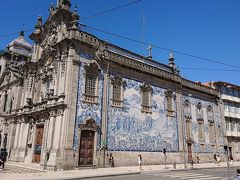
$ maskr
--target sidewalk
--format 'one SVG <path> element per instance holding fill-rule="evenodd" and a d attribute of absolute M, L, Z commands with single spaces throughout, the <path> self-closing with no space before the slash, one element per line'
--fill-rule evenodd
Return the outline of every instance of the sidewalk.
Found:
<path fill-rule="evenodd" d="M 98 177 L 115 176 L 122 175 L 139 174 L 138 170 L 138 166 L 131 166 L 129 167 L 119 167 L 109 168 L 87 169 L 79 170 L 57 171 L 41 171 L 33 173 L 12 173 L 2 172 L 1 168 L 0 170 L 0 179 L 2 180 L 29 179 L 39 180 L 52 179 L 85 179 Z M 167 169 L 166 170 L 164 165 L 155 165 L 143 166 L 143 171 L 145 172 L 156 171 L 161 171 L 163 172 L 175 170 L 184 170 L 184 165 L 182 164 L 177 164 L 177 169 L 173 169 L 173 165 L 167 165 Z M 219 167 L 217 164 L 209 163 L 194 164 L 194 168 L 196 169 L 211 168 L 226 167 L 226 162 L 222 162 Z M 233 167 L 240 166 L 240 162 L 234 162 L 233 166 L 230 167 Z M 18 167 L 20 166 L 17 164 L 10 164 L 9 162 L 9 166 Z M 187 169 L 191 169 L 189 164 L 187 168 Z M 27 168 L 26 165 L 25 168 Z M 22 166 L 24 165 L 19 165 Z M 33 169 L 35 168 L 30 168 Z"/>

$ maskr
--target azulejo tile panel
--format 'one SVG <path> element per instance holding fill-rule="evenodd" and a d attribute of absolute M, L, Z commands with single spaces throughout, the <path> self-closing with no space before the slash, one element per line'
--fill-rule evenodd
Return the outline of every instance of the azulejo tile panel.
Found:
<path fill-rule="evenodd" d="M 167 148 L 167 151 L 176 152 L 179 150 L 178 144 L 178 140 L 177 123 L 176 116 L 167 118 L 166 113 L 164 89 L 157 87 L 153 87 L 152 108 L 152 114 L 141 113 L 141 105 L 140 86 L 142 83 L 135 80 L 124 78 L 126 79 L 122 79 L 127 82 L 124 94 L 124 108 L 114 108 L 109 105 L 108 116 L 108 126 L 107 141 L 108 149 L 114 151 L 146 151 L 153 152 L 162 151 L 163 148 Z M 174 99 L 174 109 L 176 109 L 175 101 Z"/>
<path fill-rule="evenodd" d="M 216 144 L 223 145 L 224 142 L 223 137 L 222 121 L 220 111 L 220 107 L 216 104 L 210 101 L 199 99 L 197 98 L 184 96 L 183 99 L 184 101 L 187 100 L 190 102 L 191 106 L 191 113 L 189 116 L 192 118 L 191 123 L 191 131 L 193 142 L 193 152 L 198 153 L 212 153 L 216 151 L 213 147 L 211 141 L 209 137 L 210 136 L 209 129 L 209 124 L 208 120 L 209 116 L 207 114 L 207 107 L 211 106 L 214 110 L 212 117 L 211 115 L 211 120 L 213 120 L 215 124 L 215 132 L 217 132 L 218 136 L 216 139 Z M 197 120 L 199 117 L 196 112 L 196 105 L 201 102 L 202 108 L 202 113 L 201 117 L 203 120 L 204 125 L 203 127 L 204 137 L 205 141 L 200 141 L 199 138 L 199 131 L 198 122 Z M 222 149 L 219 149 L 219 152 L 222 152 Z M 205 145 L 201 147 L 199 146 L 201 146 L 200 144 Z M 186 132 L 187 131 L 183 132 L 186 133 Z"/>
<path fill-rule="evenodd" d="M 102 98 L 103 92 L 102 94 L 103 82 L 103 72 L 101 71 L 99 75 L 99 80 L 98 89 L 99 91 L 98 96 L 99 94 L 98 102 L 97 104 L 93 104 L 85 103 L 82 101 L 84 91 L 85 73 L 84 66 L 88 65 L 84 63 L 83 62 L 80 66 L 79 70 L 78 89 L 78 97 L 77 102 L 75 126 L 74 133 L 74 138 L 73 149 L 76 150 L 80 140 L 80 137 L 78 137 L 78 130 L 79 124 L 83 124 L 89 119 L 94 119 L 99 126 L 101 125 L 102 104 Z M 100 141 L 100 136 L 98 136 L 98 144 L 97 142 L 98 147 L 97 148 L 99 147 Z"/>

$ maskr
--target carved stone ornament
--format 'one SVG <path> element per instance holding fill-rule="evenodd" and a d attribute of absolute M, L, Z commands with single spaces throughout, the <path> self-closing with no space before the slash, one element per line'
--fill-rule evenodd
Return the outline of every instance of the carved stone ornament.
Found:
<path fill-rule="evenodd" d="M 173 91 L 169 89 L 167 90 L 165 90 L 165 96 L 168 98 L 172 98 L 173 96 Z"/>
<path fill-rule="evenodd" d="M 145 83 L 144 83 L 140 86 L 142 92 L 143 91 L 148 91 L 152 93 L 153 89 L 152 88 L 149 84 Z"/>
<path fill-rule="evenodd" d="M 54 109 L 52 110 L 50 110 L 50 117 L 56 116 L 56 110 Z"/>
<path fill-rule="evenodd" d="M 98 130 L 98 126 L 95 121 L 96 120 L 90 119 L 86 120 L 86 123 L 84 124 L 80 124 L 79 127 L 81 130 L 88 130 L 97 131 Z"/>

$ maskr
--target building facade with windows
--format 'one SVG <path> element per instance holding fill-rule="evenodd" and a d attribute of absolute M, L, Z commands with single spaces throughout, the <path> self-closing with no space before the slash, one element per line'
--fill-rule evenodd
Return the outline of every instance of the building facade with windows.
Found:
<path fill-rule="evenodd" d="M 9 155 L 8 160 L 29 163 L 38 163 L 40 167 L 53 170 L 60 169 L 70 169 L 80 166 L 96 166 L 101 167 L 107 165 L 107 156 L 109 152 L 113 153 L 116 166 L 136 165 L 138 153 L 142 155 L 144 164 L 164 164 L 164 149 L 167 151 L 167 163 L 179 163 L 195 161 L 198 154 L 201 162 L 207 162 L 212 159 L 214 153 L 222 153 L 224 146 L 221 110 L 222 105 L 219 99 L 219 94 L 216 90 L 188 80 L 181 77 L 175 65 L 173 54 L 170 53 L 168 66 L 153 60 L 151 56 L 144 57 L 102 40 L 82 30 L 79 26 L 77 10 L 71 11 L 69 0 L 65 1 L 58 0 L 56 8 L 51 4 L 49 18 L 43 23 L 42 17 L 38 17 L 34 32 L 30 36 L 34 43 L 30 52 L 32 58 L 27 58 L 17 67 L 19 85 L 6 81 L 8 89 L 12 86 L 20 89 L 11 95 L 17 95 L 14 110 L 5 112 L 1 111 L 1 142 L 5 142 Z M 8 99 L 5 107 L 9 109 L 12 96 L 6 98 L 6 90 L 4 84 L 0 86 L 2 98 Z M 8 58 L 7 54 L 11 54 L 10 48 L 2 56 L 1 62 Z M 1 70 L 3 75 L 8 71 L 14 73 L 12 68 Z M 13 64 L 18 64 L 14 58 L 12 58 Z M 5 104 L 5 100 L 1 100 L 1 104 Z M 0 79 L 7 79 L 2 75 Z"/>
<path fill-rule="evenodd" d="M 215 88 L 220 92 L 222 101 L 223 101 L 224 106 L 224 110 L 223 112 L 225 120 L 225 125 L 224 127 L 226 139 L 226 144 L 228 147 L 228 153 L 232 155 L 233 155 L 234 160 L 240 160 L 240 87 L 236 85 L 227 82 L 223 82 L 219 81 L 221 82 L 215 82 L 211 85 Z"/>

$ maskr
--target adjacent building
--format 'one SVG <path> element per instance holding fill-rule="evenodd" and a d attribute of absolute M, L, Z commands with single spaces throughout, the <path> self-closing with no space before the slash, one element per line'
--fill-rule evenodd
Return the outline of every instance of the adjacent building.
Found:
<path fill-rule="evenodd" d="M 0 144 L 2 148 L 6 148 L 9 153 L 8 161 L 13 161 L 39 164 L 39 167 L 53 170 L 60 169 L 70 169 L 80 166 L 96 166 L 101 167 L 106 165 L 108 153 L 113 153 L 116 166 L 136 165 L 137 154 L 142 154 L 145 164 L 164 164 L 163 150 L 167 152 L 167 163 L 179 163 L 196 161 L 196 156 L 200 156 L 200 162 L 208 162 L 213 160 L 213 153 L 223 153 L 224 144 L 223 117 L 221 111 L 222 104 L 218 91 L 213 88 L 183 78 L 176 67 L 172 53 L 170 53 L 168 65 L 160 63 L 152 58 L 150 54 L 147 58 L 102 40 L 84 31 L 79 28 L 79 17 L 76 9 L 72 12 L 70 8 L 71 4 L 69 0 L 58 0 L 56 8 L 51 4 L 49 18 L 43 23 L 42 17 L 38 17 L 34 32 L 30 36 L 34 43 L 32 46 L 24 40 L 23 33 L 7 47 L 0 60 L 1 68 L 0 86 L 1 104 L 0 116 L 1 120 L 0 127 Z"/>
<path fill-rule="evenodd" d="M 223 101 L 224 107 L 223 113 L 224 115 L 225 121 L 225 125 L 224 127 L 226 139 L 226 144 L 228 147 L 228 151 L 230 155 L 233 155 L 235 161 L 236 160 L 240 160 L 240 87 L 236 85 L 227 82 L 223 82 L 219 81 L 220 82 L 216 82 L 212 83 L 212 86 L 218 90 L 220 92 L 222 101 Z"/>

